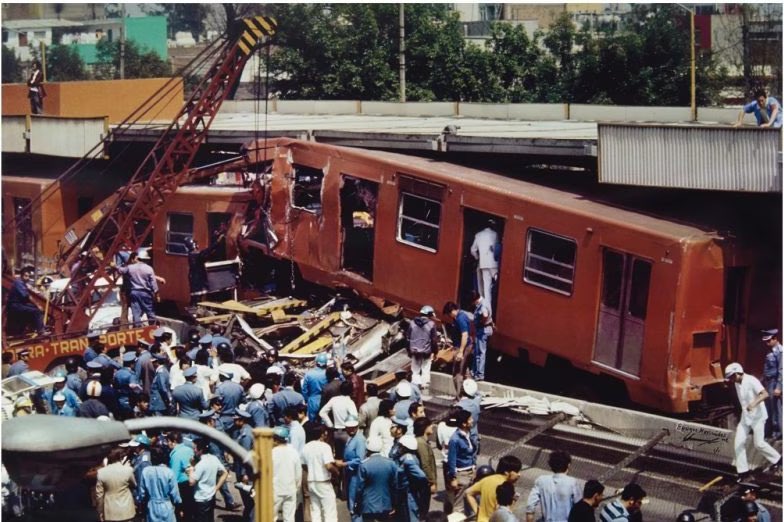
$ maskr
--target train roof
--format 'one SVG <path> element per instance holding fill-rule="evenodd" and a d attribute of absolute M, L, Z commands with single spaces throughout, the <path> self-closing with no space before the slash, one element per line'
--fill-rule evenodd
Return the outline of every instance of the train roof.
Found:
<path fill-rule="evenodd" d="M 682 240 L 699 240 L 714 239 L 719 237 L 714 228 L 709 227 L 701 228 L 699 226 L 619 207 L 592 199 L 583 194 L 574 191 L 552 188 L 502 175 L 432 159 L 383 151 L 367 151 L 359 149 L 290 140 L 295 146 L 317 150 L 323 147 L 333 149 L 338 156 L 355 161 L 383 162 L 400 172 L 415 175 L 420 172 L 426 174 L 426 178 L 435 182 L 446 184 L 459 180 L 462 184 L 529 201 L 534 204 L 556 207 L 566 211 L 583 215 L 589 220 L 634 227 L 640 230 Z"/>

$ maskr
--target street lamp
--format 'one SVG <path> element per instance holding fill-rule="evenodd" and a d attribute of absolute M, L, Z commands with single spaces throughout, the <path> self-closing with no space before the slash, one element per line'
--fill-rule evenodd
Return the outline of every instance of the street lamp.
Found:
<path fill-rule="evenodd" d="M 691 77 L 690 82 L 690 91 L 691 119 L 693 121 L 697 121 L 696 94 L 696 76 L 695 25 L 695 11 L 682 4 L 675 4 L 689 13 L 690 17 L 690 45 L 691 49 L 690 60 L 690 73 Z"/>
<path fill-rule="evenodd" d="M 204 436 L 220 444 L 245 465 L 255 480 L 256 490 L 256 522 L 273 522 L 272 503 L 271 429 L 254 429 L 256 452 L 249 452 L 225 434 L 194 420 L 172 417 L 151 417 L 127 420 L 123 422 L 47 415 L 29 415 L 4 421 L 2 425 L 2 460 L 12 479 L 21 486 L 38 491 L 56 491 L 67 485 L 80 481 L 89 469 L 98 465 L 111 449 L 131 438 L 130 434 L 145 430 L 172 429 Z"/>

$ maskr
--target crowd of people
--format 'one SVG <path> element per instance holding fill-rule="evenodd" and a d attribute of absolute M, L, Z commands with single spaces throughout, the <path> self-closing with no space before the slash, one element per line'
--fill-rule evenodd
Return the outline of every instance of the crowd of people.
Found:
<path fill-rule="evenodd" d="M 444 307 L 444 315 L 451 320 L 458 391 L 454 407 L 441 419 L 428 418 L 422 400 L 429 393 L 430 363 L 439 348 L 432 306 L 424 306 L 407 331 L 413 370 L 397 372 L 393 386 L 384 392 L 358 375 L 350 355 L 339 361 L 322 352 L 315 357 L 315 366 L 301 375 L 269 351 L 263 360 L 246 365 L 217 324 L 206 334 L 193 330 L 184 344 L 173 344 L 171 330 L 158 327 L 152 344 L 144 341 L 114 357 L 108 355 L 97 331 L 87 336 L 89 344 L 82 357 L 68 360 L 64 371 L 54 377 L 54 386 L 30 399 L 22 398 L 15 407 L 16 416 L 38 411 L 54 415 L 109 419 L 170 415 L 198 421 L 227 434 L 248 451 L 254 446 L 253 428 L 273 427 L 274 448 L 272 452 L 274 511 L 281 521 L 337 522 L 339 501 L 344 503 L 352 521 L 393 520 L 397 521 L 442 520 L 455 510 L 485 522 L 516 522 L 517 484 L 523 464 L 514 454 L 501 457 L 495 469 L 479 465 L 480 371 L 470 356 L 478 325 L 487 318 L 481 313 L 470 316 L 449 301 Z M 223 507 L 246 520 L 254 519 L 254 486 L 248 470 L 213 441 L 187 433 L 148 431 L 110 452 L 104 465 L 85 479 L 91 483 L 91 499 L 101 521 L 132 520 L 140 516 L 150 521 L 212 521 L 219 496 Z M 551 472 L 537 478 L 525 501 L 525 520 L 568 521 L 639 521 L 647 493 L 636 483 L 627 484 L 619 495 L 596 512 L 603 500 L 604 485 L 593 479 L 582 482 L 569 475 L 571 459 L 567 452 L 552 451 L 548 461 Z M 753 432 L 755 444 L 775 467 L 782 459 L 758 434 L 767 417 L 764 400 L 780 396 L 781 376 L 765 376 L 772 393 L 735 363 L 726 368 L 727 381 L 735 383 L 744 412 L 737 431 L 736 448 L 745 447 L 743 436 Z M 771 348 L 771 368 L 781 362 L 777 331 L 765 331 L 765 340 Z M 3 372 L 13 376 L 27 370 L 26 352 Z M 757 490 L 744 482 L 743 509 Z M 764 521 L 767 512 L 754 498 L 756 520 Z M 748 463 L 738 458 L 738 471 L 745 480 Z M 430 510 L 437 495 L 443 506 L 439 511 Z M 473 299 L 481 312 L 483 298 L 477 294 Z M 440 463 L 443 492 L 439 486 Z"/>

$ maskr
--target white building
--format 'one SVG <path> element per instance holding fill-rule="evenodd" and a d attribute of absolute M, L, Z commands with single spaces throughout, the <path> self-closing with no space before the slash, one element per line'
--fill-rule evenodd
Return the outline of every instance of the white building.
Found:
<path fill-rule="evenodd" d="M 40 44 L 43 43 L 47 46 L 52 45 L 53 41 L 52 33 L 54 28 L 61 28 L 65 29 L 77 27 L 81 27 L 83 23 L 65 20 L 51 19 L 33 19 L 29 20 L 16 20 L 2 21 L 2 44 L 13 50 L 18 58 L 24 62 L 32 60 L 31 49 L 35 49 L 40 57 Z"/>

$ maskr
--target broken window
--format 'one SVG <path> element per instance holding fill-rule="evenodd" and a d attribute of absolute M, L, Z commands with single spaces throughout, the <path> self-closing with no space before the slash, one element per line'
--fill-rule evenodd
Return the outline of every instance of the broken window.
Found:
<path fill-rule="evenodd" d="M 168 213 L 167 218 L 166 247 L 166 252 L 170 254 L 183 255 L 187 255 L 188 251 L 184 242 L 187 237 L 192 237 L 193 233 L 193 215 L 182 213 Z"/>
<path fill-rule="evenodd" d="M 420 247 L 433 252 L 437 252 L 441 210 L 441 202 L 404 192 L 401 194 L 398 224 L 398 240 L 410 244 Z"/>
<path fill-rule="evenodd" d="M 315 212 L 321 211 L 321 192 L 324 174 L 323 170 L 302 165 L 294 164 L 293 169 L 294 182 L 292 190 L 292 206 Z"/>
<path fill-rule="evenodd" d="M 530 229 L 528 234 L 524 272 L 524 281 L 565 295 L 572 295 L 576 252 L 576 241 L 539 230 Z"/>

